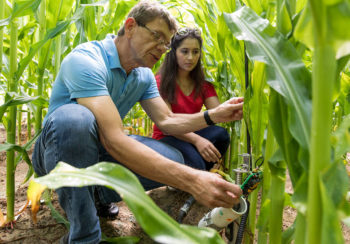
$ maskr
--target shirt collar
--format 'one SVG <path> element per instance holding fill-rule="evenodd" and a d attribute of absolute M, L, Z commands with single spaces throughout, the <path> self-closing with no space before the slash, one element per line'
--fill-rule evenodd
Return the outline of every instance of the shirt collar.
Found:
<path fill-rule="evenodd" d="M 124 70 L 120 63 L 120 61 L 117 49 L 114 43 L 114 41 L 115 35 L 109 34 L 108 34 L 104 40 L 102 42 L 107 54 L 108 60 L 109 65 L 110 69 L 119 68 L 123 70 Z"/>

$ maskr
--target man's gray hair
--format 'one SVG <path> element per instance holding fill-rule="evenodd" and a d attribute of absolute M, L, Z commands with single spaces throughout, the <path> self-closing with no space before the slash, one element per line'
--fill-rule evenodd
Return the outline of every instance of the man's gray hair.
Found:
<path fill-rule="evenodd" d="M 161 18 L 168 24 L 169 30 L 174 31 L 178 30 L 177 29 L 177 25 L 175 20 L 164 6 L 157 2 L 151 1 L 141 1 L 133 7 L 129 13 L 127 17 L 127 18 L 131 17 L 135 19 L 138 25 L 139 24 L 144 25 L 152 21 L 157 18 Z M 125 30 L 124 25 L 119 29 L 118 34 L 118 36 L 123 36 L 125 32 Z"/>

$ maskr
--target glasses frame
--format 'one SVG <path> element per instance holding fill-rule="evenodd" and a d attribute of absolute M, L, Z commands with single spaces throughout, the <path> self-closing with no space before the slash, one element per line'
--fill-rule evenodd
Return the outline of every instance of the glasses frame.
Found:
<path fill-rule="evenodd" d="M 158 45 L 162 45 L 166 50 L 169 50 L 171 46 L 171 43 L 164 40 L 161 34 L 156 31 L 153 30 L 147 27 L 146 25 L 142 24 L 138 24 L 139 26 L 144 28 L 150 32 L 153 36 L 155 41 L 159 42 L 158 43 Z"/>

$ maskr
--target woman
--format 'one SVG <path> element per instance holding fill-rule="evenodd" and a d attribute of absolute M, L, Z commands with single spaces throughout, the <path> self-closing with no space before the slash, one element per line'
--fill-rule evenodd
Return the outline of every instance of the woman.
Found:
<path fill-rule="evenodd" d="M 204 79 L 204 74 L 201 63 L 202 38 L 199 30 L 192 28 L 181 28 L 174 36 L 171 43 L 171 49 L 167 54 L 156 78 L 158 87 L 161 95 L 167 104 L 174 113 L 195 113 L 200 112 L 204 104 L 207 110 L 217 107 L 220 104 L 214 87 Z M 157 126 L 154 126 L 153 138 L 171 145 L 181 151 L 186 164 L 192 167 L 205 170 L 212 168 L 214 162 L 218 162 L 227 149 L 229 144 L 229 136 L 225 128 L 212 125 L 196 132 L 179 135 L 165 135 L 159 130 Z"/>

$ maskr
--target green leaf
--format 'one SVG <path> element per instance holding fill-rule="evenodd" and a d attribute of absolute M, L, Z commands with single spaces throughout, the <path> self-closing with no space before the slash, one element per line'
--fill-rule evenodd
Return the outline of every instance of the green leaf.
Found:
<path fill-rule="evenodd" d="M 148 195 L 146 195 L 143 188 L 134 174 L 123 166 L 116 164 L 103 162 L 84 169 L 78 169 L 60 161 L 55 169 L 45 176 L 33 180 L 48 187 L 54 189 L 67 186 L 76 187 L 91 185 L 102 185 L 110 187 L 118 192 L 135 216 L 138 222 L 149 236 L 154 240 L 161 243 L 224 243 L 215 230 L 208 228 L 199 228 L 192 226 L 184 225 L 180 225 L 160 209 L 151 199 Z"/>
<path fill-rule="evenodd" d="M 326 17 L 325 21 L 326 25 L 325 31 L 327 40 L 332 44 L 334 49 L 337 53 L 336 55 L 337 59 L 350 54 L 350 31 L 343 31 L 347 29 L 350 21 L 350 2 L 346 0 L 338 0 L 336 1 L 329 2 L 329 4 L 324 6 L 325 15 Z M 295 29 L 294 36 L 298 40 L 302 42 L 311 49 L 315 48 L 314 47 L 314 29 L 319 27 L 320 23 L 317 23 L 317 27 L 313 25 L 312 17 L 312 13 L 308 4 L 305 8 L 301 17 L 299 20 Z"/>
<path fill-rule="evenodd" d="M 13 106 L 21 105 L 22 104 L 26 104 L 31 102 L 34 104 L 40 104 L 48 106 L 48 101 L 45 99 L 41 97 L 37 97 L 21 96 L 17 94 L 12 92 L 8 92 L 7 94 L 9 95 L 10 99 L 6 101 L 3 105 L 0 106 L 0 121 L 2 120 L 3 116 L 6 111 L 8 107 Z"/>
<path fill-rule="evenodd" d="M 267 64 L 267 76 L 268 84 L 285 98 L 291 109 L 289 124 L 289 128 L 293 136 L 305 149 L 309 148 L 310 141 L 311 113 L 310 74 L 302 61 L 293 45 L 288 41 L 270 25 L 268 21 L 257 16 L 249 7 L 244 7 L 232 14 L 225 14 L 225 19 L 230 29 L 237 39 L 245 41 L 249 58 L 253 60 L 257 60 Z"/>
<path fill-rule="evenodd" d="M 289 34 L 292 30 L 292 21 L 289 12 L 287 8 L 287 2 L 284 0 L 277 0 L 277 29 L 285 36 L 289 35 Z"/>
<path fill-rule="evenodd" d="M 29 180 L 29 179 L 33 174 L 34 173 L 32 164 L 25 146 L 22 146 L 24 147 L 15 144 L 7 143 L 2 143 L 4 144 L 0 144 L 0 152 L 4 151 L 8 151 L 12 150 L 16 151 L 20 154 L 23 159 L 27 164 L 29 168 L 26 176 L 23 182 L 23 183 Z"/>
<path fill-rule="evenodd" d="M 333 197 L 337 195 L 341 194 L 341 192 L 337 192 L 338 190 L 338 178 L 336 177 L 333 182 L 331 181 L 323 179 L 322 181 L 321 178 L 319 184 L 320 188 L 322 201 L 321 205 L 323 209 L 322 220 L 322 224 L 320 227 L 320 232 L 322 236 L 322 243 L 326 244 L 331 243 L 344 243 L 343 236 L 340 224 L 339 218 L 334 216 L 337 216 L 337 209 L 335 205 L 334 206 L 334 201 Z M 332 186 L 327 186 L 326 184 L 330 183 L 332 182 Z M 334 171 L 331 169 L 336 169 L 336 167 L 333 167 L 329 170 Z M 335 187 L 332 190 L 331 187 Z M 342 172 L 346 174 L 345 171 Z M 342 189 L 339 190 L 342 191 Z"/>
<path fill-rule="evenodd" d="M 67 29 L 70 24 L 71 24 L 71 20 L 67 20 L 69 21 L 65 21 L 58 23 L 56 27 L 48 30 L 47 31 L 45 35 L 44 39 L 32 45 L 29 52 L 27 56 L 21 60 L 18 66 L 18 68 L 15 74 L 16 79 L 19 80 L 28 64 L 41 47 L 43 47 L 46 43 L 46 42 L 60 34 Z"/>
<path fill-rule="evenodd" d="M 57 0 L 55 1 L 48 1 L 47 4 L 48 5 L 46 9 L 47 28 L 54 28 L 56 25 L 58 21 L 63 21 L 65 20 L 72 9 L 72 6 L 74 2 L 74 0 Z"/>
<path fill-rule="evenodd" d="M 15 1 L 13 9 L 10 18 L 13 19 L 16 17 L 19 17 L 31 14 L 34 14 L 35 12 L 38 8 L 41 2 L 41 0 L 18 0 L 16 1 Z"/>
<path fill-rule="evenodd" d="M 331 143 L 335 150 L 335 160 L 339 160 L 345 153 L 350 152 L 350 115 L 348 115 L 348 116 L 344 118 L 340 126 L 333 134 L 331 138 Z"/>
<path fill-rule="evenodd" d="M 294 240 L 295 236 L 294 238 L 295 230 L 295 224 L 296 226 L 295 221 L 289 228 L 282 233 L 282 242 L 280 243 L 287 244 L 291 243 Z"/>
<path fill-rule="evenodd" d="M 300 177 L 303 171 L 302 163 L 298 160 L 298 155 L 300 148 L 296 140 L 292 137 L 290 132 L 288 129 L 288 108 L 285 103 L 281 96 L 275 91 L 271 91 L 270 97 L 270 101 L 269 120 L 277 142 L 279 146 L 279 153 L 282 153 L 285 162 L 287 163 L 289 172 L 293 186 L 294 186 Z M 272 162 L 276 162 L 282 160 L 280 155 L 279 158 L 270 160 Z M 275 153 L 274 158 L 277 157 Z M 308 168 L 305 165 L 304 168 Z"/>
<path fill-rule="evenodd" d="M 66 228 L 68 231 L 70 227 L 70 225 L 69 221 L 68 221 L 56 210 L 51 201 L 51 191 L 50 191 L 47 189 L 44 190 L 43 196 L 45 203 L 49 208 L 51 212 L 52 217 L 57 221 L 57 223 L 63 224 Z"/>
<path fill-rule="evenodd" d="M 252 97 L 249 103 L 250 117 L 251 135 L 252 143 L 254 150 L 254 154 L 258 155 L 262 155 L 261 147 L 262 149 L 262 144 L 264 140 L 264 132 L 268 123 L 268 94 L 265 93 L 266 81 L 265 64 L 258 61 L 254 63 L 254 68 L 251 77 L 251 87 Z"/>

